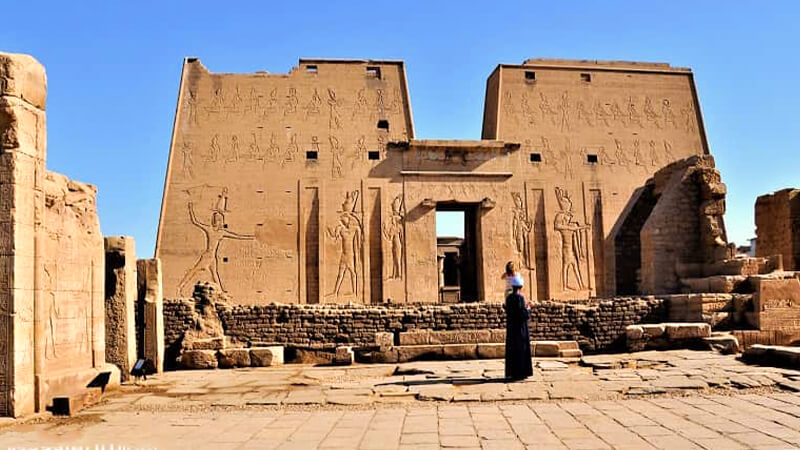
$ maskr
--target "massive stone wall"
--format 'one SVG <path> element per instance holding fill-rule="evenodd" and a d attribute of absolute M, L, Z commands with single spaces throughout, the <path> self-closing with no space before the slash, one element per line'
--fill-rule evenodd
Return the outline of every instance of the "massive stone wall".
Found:
<path fill-rule="evenodd" d="M 45 104 L 46 94 L 46 78 L 44 68 L 31 56 L 0 53 L 0 219 L 0 332 L 0 415 L 20 416 L 43 411 L 55 395 L 70 395 L 80 391 L 101 371 L 112 370 L 105 365 L 104 295 L 104 246 L 96 210 L 96 190 L 93 186 L 69 180 L 65 176 L 45 170 L 46 148 Z"/>
<path fill-rule="evenodd" d="M 276 299 L 286 303 L 393 303 L 434 302 L 438 297 L 435 210 L 445 208 L 468 211 L 475 273 L 462 278 L 478 279 L 470 300 L 503 301 L 503 285 L 497 274 L 508 260 L 515 261 L 530 281 L 525 294 L 538 299 L 571 299 L 614 294 L 614 255 L 607 238 L 635 189 L 662 166 L 685 157 L 708 153 L 691 71 L 657 64 L 530 60 L 519 66 L 501 65 L 487 80 L 483 141 L 415 140 L 404 70 L 400 61 L 304 60 L 288 74 L 218 74 L 209 72 L 194 58 L 184 64 L 156 250 L 164 265 L 165 295 L 175 297 L 187 296 L 196 282 L 215 282 L 241 303 L 265 304 Z"/>
<path fill-rule="evenodd" d="M 412 330 L 480 330 L 505 328 L 505 313 L 502 305 L 495 303 L 480 303 L 443 306 L 437 305 L 375 306 L 351 305 L 301 305 L 279 304 L 255 305 L 233 305 L 218 303 L 217 310 L 228 338 L 241 344 L 253 343 L 288 344 L 303 346 L 327 346 L 339 344 L 370 346 L 375 344 L 375 333 L 384 332 L 397 333 Z M 664 321 L 667 315 L 663 298 L 646 297 L 641 298 L 620 298 L 579 303 L 542 302 L 533 304 L 530 324 L 532 338 L 538 340 L 577 340 L 585 351 L 616 350 L 628 324 Z M 164 309 L 167 362 L 174 362 L 183 334 L 192 324 L 194 301 L 189 299 L 165 300 Z"/>
<path fill-rule="evenodd" d="M 613 243 L 607 240 L 635 190 L 659 169 L 673 161 L 709 152 L 692 73 L 689 69 L 671 67 L 667 64 L 531 59 L 520 65 L 500 65 L 489 78 L 484 123 L 483 138 L 519 142 L 522 148 L 512 156 L 513 178 L 511 191 L 520 193 L 534 231 L 529 236 L 531 252 L 538 274 L 530 273 L 528 279 L 535 280 L 539 298 L 577 298 L 591 295 L 610 296 L 616 293 Z M 544 211 L 534 218 L 537 209 Z"/>
<path fill-rule="evenodd" d="M 784 270 L 800 270 L 800 189 L 784 189 L 776 192 L 758 197 L 755 206 L 756 238 L 756 256 L 767 257 L 774 255 L 782 255 Z"/>

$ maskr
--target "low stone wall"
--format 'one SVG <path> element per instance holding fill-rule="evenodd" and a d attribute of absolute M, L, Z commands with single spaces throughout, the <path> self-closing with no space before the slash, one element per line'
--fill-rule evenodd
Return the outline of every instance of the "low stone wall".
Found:
<path fill-rule="evenodd" d="M 234 342 L 312 346 L 336 344 L 359 346 L 372 346 L 375 342 L 375 333 L 382 332 L 396 333 L 412 330 L 462 330 L 501 329 L 505 327 L 505 314 L 502 303 L 472 303 L 455 305 L 415 305 L 381 306 L 359 305 L 306 305 L 274 304 L 253 306 L 217 304 L 217 310 L 228 338 Z M 534 304 L 531 313 L 531 337 L 535 340 L 575 340 L 587 352 L 624 349 L 626 327 L 631 324 L 660 322 L 665 320 L 666 310 L 664 298 L 645 297 L 641 298 L 619 298 L 578 303 L 542 302 Z M 180 338 L 192 322 L 193 300 L 164 300 L 166 361 L 175 360 L 170 356 L 177 356 Z"/>

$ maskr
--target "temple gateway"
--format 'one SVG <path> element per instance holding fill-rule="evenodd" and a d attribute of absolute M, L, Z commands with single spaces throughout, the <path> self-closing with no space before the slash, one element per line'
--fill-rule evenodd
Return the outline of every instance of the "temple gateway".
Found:
<path fill-rule="evenodd" d="M 188 297 L 197 282 L 214 282 L 240 303 L 386 303 L 503 300 L 503 286 L 499 276 L 506 262 L 513 260 L 529 281 L 526 295 L 536 299 L 576 299 L 668 289 L 662 286 L 643 287 L 639 267 L 631 266 L 629 247 L 617 252 L 615 245 L 638 189 L 661 168 L 687 157 L 710 154 L 691 70 L 665 64 L 531 59 L 519 65 L 499 64 L 487 80 L 481 141 L 416 139 L 404 64 L 400 61 L 303 59 L 287 74 L 217 74 L 209 72 L 197 58 L 187 58 L 184 63 L 155 255 L 163 261 L 165 296 Z M 436 239 L 436 211 L 458 211 L 464 213 L 463 239 Z"/>

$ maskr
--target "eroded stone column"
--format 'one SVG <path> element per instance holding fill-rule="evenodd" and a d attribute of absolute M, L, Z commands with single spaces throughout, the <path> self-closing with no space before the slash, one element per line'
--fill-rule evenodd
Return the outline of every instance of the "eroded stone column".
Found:
<path fill-rule="evenodd" d="M 44 69 L 34 58 L 26 55 L 0 53 L 0 156 L 0 415 L 18 417 L 35 412 L 35 364 L 34 346 L 37 324 L 34 304 L 39 292 L 36 285 L 36 258 L 35 231 L 40 225 L 44 201 L 42 182 L 46 149 L 45 105 L 46 97 L 46 77 Z"/>
<path fill-rule="evenodd" d="M 135 304 L 138 296 L 137 273 L 137 262 L 135 252 L 135 243 L 133 237 L 124 236 L 105 237 L 105 358 L 107 362 L 117 365 L 121 370 L 122 381 L 128 380 L 130 376 L 130 371 L 136 360 L 137 353 L 136 349 Z"/>
<path fill-rule="evenodd" d="M 163 372 L 164 350 L 164 326 L 163 305 L 162 272 L 160 259 L 159 258 L 137 260 L 139 302 L 139 306 L 142 316 L 141 356 L 153 362 L 156 372 Z"/>

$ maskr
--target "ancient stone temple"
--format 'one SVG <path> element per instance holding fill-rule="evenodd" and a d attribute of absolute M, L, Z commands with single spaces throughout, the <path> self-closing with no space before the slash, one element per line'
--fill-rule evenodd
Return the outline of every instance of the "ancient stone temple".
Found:
<path fill-rule="evenodd" d="M 515 261 L 529 281 L 526 294 L 537 299 L 574 299 L 614 295 L 619 291 L 612 231 L 638 201 L 633 194 L 662 167 L 679 160 L 709 153 L 691 70 L 662 64 L 533 59 L 518 65 L 498 65 L 487 81 L 482 141 L 416 139 L 404 64 L 399 61 L 302 59 L 288 74 L 218 74 L 209 72 L 196 58 L 184 62 L 155 254 L 163 261 L 165 297 L 188 297 L 197 282 L 215 282 L 238 303 L 379 303 L 436 302 L 444 299 L 501 301 L 504 292 L 500 274 L 507 260 Z M 457 210 L 464 214 L 464 238 L 458 244 L 457 293 L 442 294 L 446 258 L 437 251 L 436 212 Z"/>

